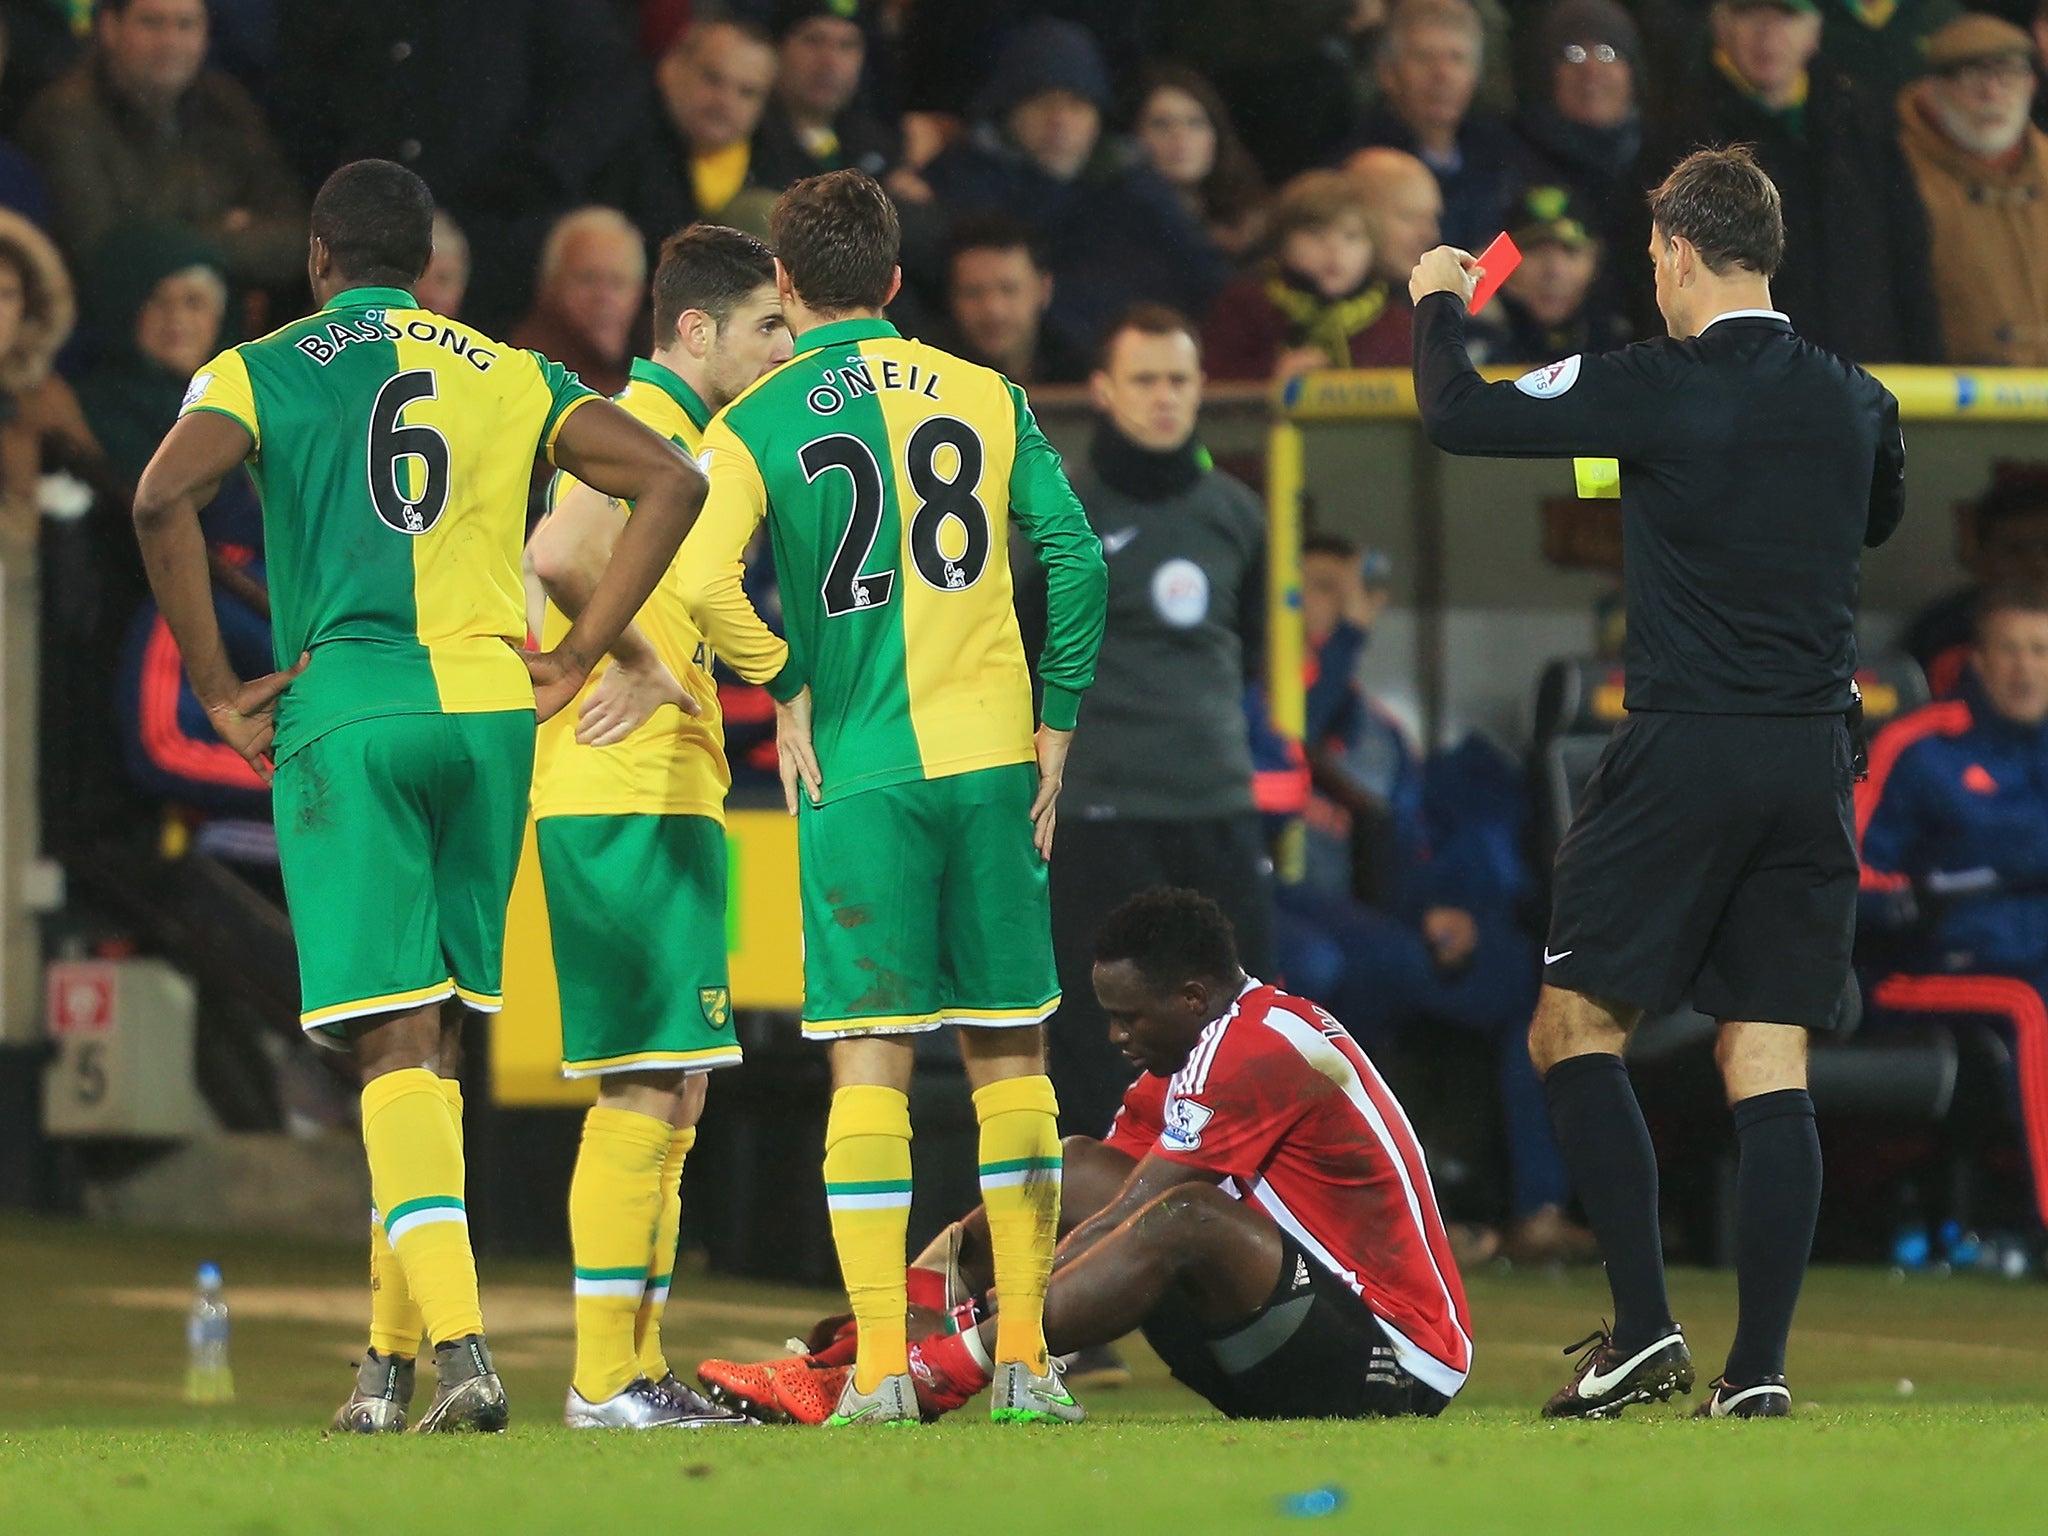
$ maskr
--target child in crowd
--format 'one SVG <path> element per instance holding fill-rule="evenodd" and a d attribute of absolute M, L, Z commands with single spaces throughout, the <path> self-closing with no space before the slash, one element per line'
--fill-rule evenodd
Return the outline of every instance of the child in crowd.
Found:
<path fill-rule="evenodd" d="M 1217 300 L 1204 337 L 1204 359 L 1210 377 L 1222 380 L 1285 378 L 1315 368 L 1404 367 L 1411 366 L 1411 316 L 1405 292 L 1373 276 L 1374 248 L 1368 229 L 1367 192 L 1357 178 L 1336 170 L 1311 170 L 1284 185 L 1273 209 L 1273 256 L 1227 287 Z"/>

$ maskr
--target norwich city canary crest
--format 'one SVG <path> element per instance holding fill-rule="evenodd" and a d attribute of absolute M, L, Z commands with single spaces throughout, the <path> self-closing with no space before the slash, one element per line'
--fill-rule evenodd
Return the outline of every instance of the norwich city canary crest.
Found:
<path fill-rule="evenodd" d="M 723 986 L 699 988 L 700 1007 L 706 1022 L 716 1029 L 726 1028 L 731 1020 L 729 989 Z"/>

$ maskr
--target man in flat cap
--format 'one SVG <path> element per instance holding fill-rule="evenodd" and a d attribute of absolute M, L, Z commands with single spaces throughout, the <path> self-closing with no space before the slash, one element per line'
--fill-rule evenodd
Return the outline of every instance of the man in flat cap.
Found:
<path fill-rule="evenodd" d="M 1947 24 L 1928 41 L 1928 76 L 1900 94 L 1900 140 L 1928 215 L 1932 248 L 1932 279 L 1950 363 L 2038 367 L 2048 365 L 2048 138 L 2028 117 L 2039 86 L 2033 65 L 2034 40 L 2018 27 L 1988 14 L 1969 14 Z"/>

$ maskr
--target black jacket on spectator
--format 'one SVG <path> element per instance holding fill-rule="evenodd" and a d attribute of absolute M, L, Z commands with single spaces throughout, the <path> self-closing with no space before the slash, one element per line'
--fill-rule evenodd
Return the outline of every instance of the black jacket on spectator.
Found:
<path fill-rule="evenodd" d="M 310 187 L 344 162 L 368 156 L 391 158 L 419 172 L 471 239 L 474 273 L 465 315 L 488 327 L 523 313 L 541 239 L 553 217 L 588 198 L 592 176 L 615 155 L 636 119 L 645 73 L 611 4 L 589 0 L 279 0 L 279 52 L 287 76 L 278 92 L 280 135 Z"/>
<path fill-rule="evenodd" d="M 925 176 L 939 202 L 954 214 L 1001 211 L 1032 229 L 1055 280 L 1053 302 L 1045 320 L 1072 346 L 1091 351 L 1105 325 L 1130 305 L 1143 301 L 1166 303 L 1199 320 L 1228 275 L 1228 263 L 1167 182 L 1142 162 L 1130 144 L 1106 135 L 1089 163 L 1072 182 L 1052 179 L 991 124 L 984 122 L 929 164 Z"/>
<path fill-rule="evenodd" d="M 1517 139 L 1505 122 L 1477 112 L 1468 114 L 1459 129 L 1457 149 L 1461 163 L 1449 172 L 1432 163 L 1443 197 L 1441 231 L 1444 242 L 1476 253 L 1502 231 L 1507 209 L 1521 187 L 1516 171 Z M 1409 125 L 1384 102 L 1366 116 L 1354 147 L 1391 146 L 1428 161 Z"/>
<path fill-rule="evenodd" d="M 1771 114 L 1717 69 L 1700 79 L 1643 159 L 1643 181 L 1652 186 L 1693 148 L 1748 143 L 1781 192 L 1786 228 L 1785 258 L 1771 288 L 1774 301 L 1807 340 L 1856 362 L 1937 363 L 1943 358 L 1939 316 L 1931 285 L 1926 215 L 1896 139 L 1895 120 L 1856 86 L 1815 60 L 1807 102 L 1797 114 Z M 1638 324 L 1651 335 L 1661 328 L 1653 309 L 1639 304 Z M 1639 293 L 1647 299 L 1648 264 L 1637 262 Z M 1648 242 L 1647 210 L 1638 214 L 1640 242 Z"/>
<path fill-rule="evenodd" d="M 1637 223 L 1632 212 L 1641 200 L 1638 167 L 1642 155 L 1643 133 L 1640 121 L 1633 120 L 1615 129 L 1601 129 L 1568 121 L 1547 105 L 1526 106 L 1514 119 L 1520 187 L 1560 185 L 1571 189 L 1591 231 L 1605 243 L 1611 259 L 1619 234 Z"/>
<path fill-rule="evenodd" d="M 765 111 L 752 145 L 751 178 L 763 187 L 780 190 L 808 177 L 851 167 L 880 179 L 901 160 L 901 135 L 892 128 L 856 107 L 843 111 L 832 125 L 838 141 L 836 152 L 820 157 L 803 143 L 781 103 L 771 100 Z"/>

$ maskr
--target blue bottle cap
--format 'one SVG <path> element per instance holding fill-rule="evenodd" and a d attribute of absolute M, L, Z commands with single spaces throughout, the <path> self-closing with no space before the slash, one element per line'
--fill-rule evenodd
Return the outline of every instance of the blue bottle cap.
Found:
<path fill-rule="evenodd" d="M 197 1272 L 197 1283 L 204 1288 L 218 1288 L 222 1283 L 222 1273 L 217 1264 L 209 1261 L 201 1264 Z"/>
<path fill-rule="evenodd" d="M 1287 1516 L 1299 1518 L 1316 1518 L 1333 1514 L 1343 1507 L 1346 1496 L 1341 1488 L 1333 1485 L 1283 1497 L 1280 1502 L 1281 1512 Z"/>

